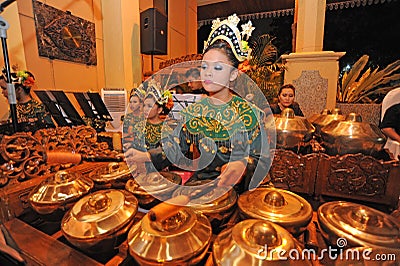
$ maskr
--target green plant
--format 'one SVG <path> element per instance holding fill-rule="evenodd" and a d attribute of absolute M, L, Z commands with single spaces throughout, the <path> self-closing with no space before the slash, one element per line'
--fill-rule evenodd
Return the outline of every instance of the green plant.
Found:
<path fill-rule="evenodd" d="M 352 67 L 349 72 L 345 72 L 341 80 L 338 85 L 337 94 L 337 101 L 345 103 L 375 103 L 379 101 L 381 95 L 386 95 L 386 93 L 397 86 L 395 82 L 400 80 L 400 73 L 395 73 L 400 70 L 400 59 L 390 64 L 385 68 L 379 71 L 379 67 L 373 70 L 369 67 L 363 72 L 369 60 L 369 55 L 363 55 Z"/>
<path fill-rule="evenodd" d="M 277 47 L 272 42 L 276 39 L 268 34 L 264 34 L 257 37 L 254 41 L 249 44 L 251 49 L 251 58 L 244 64 L 243 69 L 248 76 L 257 84 L 269 102 L 273 101 L 277 96 L 278 89 L 283 84 L 283 73 L 284 67 L 280 60 Z"/>

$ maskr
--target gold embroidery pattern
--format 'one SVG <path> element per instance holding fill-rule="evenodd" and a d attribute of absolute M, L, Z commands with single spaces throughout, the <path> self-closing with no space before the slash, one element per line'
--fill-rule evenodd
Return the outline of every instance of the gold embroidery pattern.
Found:
<path fill-rule="evenodd" d="M 146 123 L 145 131 L 145 135 L 146 141 L 147 142 L 151 145 L 154 145 L 158 143 L 161 139 L 162 123 L 158 124 L 154 124 Z"/>
<path fill-rule="evenodd" d="M 149 144 L 152 147 L 160 142 L 161 138 L 167 134 L 172 131 L 168 125 L 163 123 L 155 124 L 148 123 L 146 120 L 141 120 L 134 129 L 136 130 L 138 135 L 141 135 L 145 137 L 145 142 Z"/>
<path fill-rule="evenodd" d="M 124 117 L 123 124 L 123 132 L 126 133 L 130 133 L 132 132 L 128 132 L 130 126 L 135 127 L 136 127 L 137 124 L 144 120 L 144 115 L 142 114 L 138 116 L 133 115 L 133 113 L 129 113 Z M 144 123 L 142 126 L 144 127 Z"/>
<path fill-rule="evenodd" d="M 133 115 L 133 113 L 128 113 L 124 118 L 124 124 L 127 124 L 127 126 L 133 125 L 143 120 L 144 120 L 144 115 L 142 114 L 138 116 Z"/>
<path fill-rule="evenodd" d="M 186 118 L 186 129 L 192 134 L 197 134 L 201 133 L 215 140 L 228 140 L 238 131 L 251 131 L 258 125 L 258 121 L 259 114 L 256 114 L 248 102 L 237 96 L 233 96 L 232 100 L 227 103 L 222 105 L 213 105 L 207 98 L 195 104 L 190 105 L 188 108 L 182 111 L 182 115 Z"/>
<path fill-rule="evenodd" d="M 24 122 L 29 120 L 30 119 L 39 119 L 41 118 L 39 117 L 44 115 L 46 111 L 43 105 L 38 102 L 34 100 L 29 101 L 29 102 L 21 104 L 17 104 L 16 108 L 17 110 L 17 117 L 20 122 Z"/>

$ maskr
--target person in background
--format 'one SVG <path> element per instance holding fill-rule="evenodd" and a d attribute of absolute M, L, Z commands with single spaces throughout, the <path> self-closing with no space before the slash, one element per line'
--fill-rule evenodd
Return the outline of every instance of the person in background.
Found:
<path fill-rule="evenodd" d="M 390 142 L 392 147 L 389 148 L 390 151 L 394 153 L 395 158 L 393 159 L 398 160 L 400 160 L 397 156 L 400 155 L 398 152 L 398 148 L 400 144 L 400 103 L 393 105 L 386 110 L 383 117 L 382 121 L 381 121 L 379 126 L 382 132 L 388 137 L 388 142 L 390 138 L 390 140 L 394 141 L 394 143 Z"/>
<path fill-rule="evenodd" d="M 143 152 L 141 153 L 151 152 L 161 147 L 161 141 L 166 135 L 171 134 L 172 130 L 164 121 L 166 116 L 173 107 L 172 95 L 168 90 L 162 91 L 160 85 L 155 80 L 151 79 L 148 81 L 146 94 L 143 103 L 143 111 L 144 119 L 136 124 L 133 129 L 133 140 L 130 145 L 125 146 L 126 150 L 132 149 Z M 144 163 L 147 172 L 154 172 L 156 171 L 151 163 L 144 161 L 139 161 L 135 163 Z"/>
<path fill-rule="evenodd" d="M 388 137 L 400 143 L 400 103 L 398 104 L 393 105 L 387 109 L 384 115 L 382 122 L 380 123 L 380 127 L 383 133 Z"/>
<path fill-rule="evenodd" d="M 18 123 L 22 123 L 26 125 L 32 125 L 30 126 L 22 127 L 21 130 L 24 131 L 35 131 L 39 129 L 46 128 L 54 128 L 55 126 L 50 114 L 46 109 L 44 105 L 33 98 L 31 94 L 31 89 L 35 83 L 35 79 L 33 74 L 29 71 L 23 70 L 15 73 L 11 73 L 11 81 L 14 85 L 15 89 L 17 104 L 16 106 Z M 3 70 L 3 73 L 0 77 L 0 86 L 2 89 L 2 93 L 4 97 L 8 99 L 7 83 L 5 70 Z M 11 112 L 8 119 L 11 120 Z"/>
<path fill-rule="evenodd" d="M 137 123 L 138 123 L 144 119 L 143 110 L 143 102 L 146 93 L 141 85 L 137 88 L 132 89 L 129 99 L 129 107 L 130 111 L 124 116 L 123 121 L 123 126 L 124 142 L 130 144 L 133 140 L 133 130 Z"/>
<path fill-rule="evenodd" d="M 144 151 L 154 149 L 161 146 L 160 142 L 162 137 L 161 133 L 164 125 L 165 128 L 164 121 L 166 116 L 173 107 L 172 94 L 167 90 L 163 92 L 158 84 L 154 80 L 150 80 L 147 85 L 147 90 L 143 102 L 143 115 L 144 119 L 138 122 L 133 128 L 134 134 L 133 148 Z"/>
<path fill-rule="evenodd" d="M 295 87 L 291 84 L 286 84 L 282 86 L 281 86 L 278 92 L 278 103 L 276 104 L 271 104 L 270 108 L 271 108 L 273 114 L 281 114 L 282 112 L 285 108 L 289 108 L 293 109 L 296 116 L 304 116 L 304 115 L 299 105 L 295 100 L 295 91 L 296 91 Z"/>
<path fill-rule="evenodd" d="M 174 90 L 176 94 L 184 94 L 184 92 L 183 88 L 179 85 L 176 86 L 172 89 Z"/>
<path fill-rule="evenodd" d="M 240 32 L 236 27 L 239 19 L 235 14 L 223 21 L 216 20 L 216 26 L 210 34 L 203 56 L 201 67 L 201 78 L 205 89 L 209 95 L 183 109 L 180 114 L 185 118 L 169 137 L 162 140 L 162 148 L 147 152 L 141 152 L 133 149 L 125 154 L 128 160 L 150 162 L 159 170 L 172 164 L 180 168 L 185 168 L 190 165 L 194 167 L 194 173 L 188 182 L 194 182 L 204 180 L 216 180 L 219 186 L 227 186 L 236 184 L 235 187 L 239 193 L 249 189 L 250 181 L 254 187 L 254 183 L 265 182 L 270 162 L 268 141 L 266 137 L 263 121 L 263 112 L 259 109 L 234 93 L 230 86 L 238 76 L 238 68 L 239 62 L 244 60 L 248 54 L 247 46 L 242 46 L 241 34 L 231 34 L 222 28 L 230 27 L 231 32 Z M 190 160 L 186 156 L 192 144 L 201 152 L 198 161 Z M 249 21 L 244 35 L 250 36 L 253 27 Z M 234 44 L 240 42 L 240 46 Z"/>
<path fill-rule="evenodd" d="M 176 79 L 172 79 L 172 80 L 166 82 L 168 83 L 166 87 L 172 94 L 183 94 L 184 92 L 184 90 L 181 85 Z"/>
<path fill-rule="evenodd" d="M 191 90 L 190 93 L 195 94 L 206 94 L 207 96 L 208 92 L 203 88 L 202 80 L 201 82 L 200 76 L 200 72 L 198 68 L 192 68 L 188 70 L 187 70 L 185 74 L 186 77 L 188 81 L 188 86 Z"/>

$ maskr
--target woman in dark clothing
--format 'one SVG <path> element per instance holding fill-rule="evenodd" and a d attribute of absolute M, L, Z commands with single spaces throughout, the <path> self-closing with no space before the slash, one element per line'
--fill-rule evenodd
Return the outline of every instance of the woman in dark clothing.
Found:
<path fill-rule="evenodd" d="M 400 143 L 400 119 L 399 121 L 400 113 L 400 104 L 395 104 L 387 109 L 385 113 L 382 121 L 379 126 L 384 134 L 388 137 Z"/>
<path fill-rule="evenodd" d="M 271 109 L 273 114 L 281 114 L 281 113 L 285 108 L 289 108 L 293 109 L 296 116 L 304 116 L 304 115 L 298 103 L 294 101 L 295 97 L 295 87 L 291 84 L 287 84 L 282 86 L 279 90 L 278 95 L 278 103 L 276 104 L 271 105 Z"/>
<path fill-rule="evenodd" d="M 31 90 L 35 83 L 35 79 L 32 73 L 24 70 L 25 71 L 18 71 L 15 73 L 11 73 L 11 82 L 14 84 L 17 103 L 16 107 L 18 123 L 19 123 L 19 130 L 29 132 L 29 131 L 34 133 L 36 130 L 44 128 L 54 128 L 55 126 L 52 119 L 50 113 L 46 109 L 44 105 L 33 98 L 31 94 Z M 0 87 L 1 87 L 3 96 L 8 99 L 7 79 L 3 69 L 3 73 L 0 77 Z M 11 122 L 11 112 L 9 115 L 9 119 Z"/>

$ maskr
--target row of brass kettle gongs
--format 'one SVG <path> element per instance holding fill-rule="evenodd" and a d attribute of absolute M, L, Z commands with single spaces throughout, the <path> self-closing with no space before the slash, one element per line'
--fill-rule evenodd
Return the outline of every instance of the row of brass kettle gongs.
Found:
<path fill-rule="evenodd" d="M 291 192 L 277 189 L 264 189 L 260 188 L 255 190 L 246 192 L 239 197 L 237 201 L 242 220 L 252 218 L 253 222 L 247 222 L 245 228 L 249 231 L 254 230 L 263 233 L 258 233 L 253 236 L 248 235 L 247 241 L 255 241 L 259 245 L 265 242 L 267 244 L 272 245 L 273 243 L 278 244 L 282 242 L 282 240 L 275 242 L 269 242 L 264 239 L 260 235 L 265 237 L 266 233 L 274 235 L 274 231 L 281 232 L 277 235 L 282 236 L 281 228 L 276 229 L 275 225 L 280 226 L 294 235 L 297 236 L 302 233 L 307 225 L 310 221 L 312 216 L 312 209 L 308 202 Z M 110 198 L 112 203 L 117 200 L 112 198 L 117 196 L 120 200 L 127 197 L 125 192 L 120 192 L 126 195 L 122 196 L 118 193 L 112 190 L 105 190 L 106 192 L 96 192 L 87 198 L 90 200 L 83 200 L 84 204 L 80 204 L 81 208 L 75 207 L 68 214 L 74 213 L 74 209 L 78 208 L 79 212 L 75 210 L 75 214 L 80 219 L 87 219 L 91 221 L 95 220 L 94 217 L 89 218 L 90 215 L 100 214 L 102 209 L 109 209 L 110 195 L 115 195 Z M 69 234 L 66 228 L 63 232 L 67 239 L 75 245 L 82 249 L 87 250 L 93 249 L 93 242 L 99 241 L 88 238 L 87 236 L 94 236 L 100 232 L 104 232 L 104 228 L 100 227 L 100 229 L 93 231 L 93 228 L 98 228 L 92 224 L 89 226 L 77 226 L 75 225 L 71 227 L 64 226 L 63 228 L 86 227 L 91 228 L 91 231 L 80 232 L 86 235 L 84 239 L 83 244 L 74 239 L 76 232 Z M 194 215 L 188 215 L 186 210 L 185 215 L 179 213 L 179 216 L 184 217 L 183 221 L 196 221 L 196 223 L 205 219 L 193 219 L 198 216 Z M 132 226 L 131 221 L 132 219 L 126 217 L 125 222 L 116 226 L 117 227 L 125 227 L 122 233 L 126 233 L 128 227 L 127 225 Z M 118 230 L 113 229 L 112 223 L 103 221 L 100 222 L 103 224 L 108 224 L 108 229 L 112 229 L 108 235 L 114 238 Z M 204 213 L 209 219 L 213 206 L 208 206 L 210 212 L 204 211 Z M 229 202 L 235 204 L 236 196 L 230 197 Z M 116 166 L 111 164 L 108 166 L 112 171 L 116 171 Z M 219 251 L 223 250 L 220 243 L 216 241 L 216 245 L 218 245 Z M 89 214 L 82 214 L 82 209 L 89 210 Z M 134 249 L 130 248 L 131 254 L 136 257 L 135 253 Z M 273 222 L 273 228 L 269 225 L 265 221 Z M 148 228 L 159 228 L 161 226 L 152 226 L 148 225 Z M 134 216 L 137 210 L 135 211 L 129 212 Z M 323 217 L 324 212 L 320 212 L 319 216 Z M 201 228 L 209 227 L 203 224 Z M 119 216 L 121 215 L 120 213 L 116 216 L 121 220 Z M 365 245 L 369 245 L 369 243 L 360 243 Z M 180 224 L 185 224 L 185 222 L 180 221 Z M 135 203 L 131 203 L 127 205 L 135 205 Z M 230 230 L 240 230 L 236 229 L 230 228 Z M 102 216 L 109 217 L 109 214 Z M 286 239 L 284 242 L 291 242 Z M 91 213 L 90 210 L 91 208 L 94 208 Z M 223 234 L 227 234 L 226 229 Z M 54 179 L 60 179 L 60 176 Z M 352 215 L 358 217 L 361 215 Z M 66 224 L 63 218 L 63 224 Z M 251 230 L 246 227 L 250 226 Z M 168 228 L 172 228 L 170 224 Z M 271 230 L 275 227 L 275 231 Z M 165 228 L 161 227 L 162 228 L 165 232 Z M 234 231 L 229 232 L 234 234 Z M 396 248 L 396 243 L 393 244 Z M 222 204 L 219 205 L 226 207 Z M 151 256 L 146 254 L 147 257 Z M 139 224 L 143 224 L 143 221 Z M 394 238 L 396 240 L 396 234 Z M 274 240 L 276 237 L 272 237 Z M 98 250 L 97 248 L 93 250 Z"/>
<path fill-rule="evenodd" d="M 110 209 L 117 200 L 121 200 L 125 197 L 112 190 L 99 190 L 88 195 L 89 191 L 93 188 L 93 183 L 89 180 L 102 175 L 113 181 L 117 180 L 116 176 L 123 178 L 123 172 L 131 172 L 119 163 L 111 163 L 104 167 L 101 167 L 89 174 L 90 179 L 82 176 L 75 172 L 61 171 L 45 181 L 31 192 L 29 199 L 32 206 L 35 210 L 41 214 L 49 214 L 56 209 L 60 207 L 65 210 L 71 208 L 69 212 L 64 216 L 62 224 L 63 233 L 70 242 L 84 250 L 91 250 L 93 243 L 89 244 L 85 242 L 96 242 L 98 237 L 105 228 L 98 228 L 99 220 L 89 226 L 85 225 L 78 225 L 77 221 L 83 220 L 83 223 L 95 221 L 96 215 L 100 217 L 104 216 L 103 212 Z M 200 209 L 197 204 L 193 204 L 193 208 L 201 211 L 210 219 L 214 221 L 220 217 L 222 212 L 227 218 L 233 211 L 238 196 L 232 189 L 224 198 L 211 204 L 205 204 Z M 100 186 L 109 185 L 109 183 L 99 181 L 95 179 Z M 108 224 L 110 222 L 100 221 L 104 224 L 107 224 L 109 229 L 113 228 L 112 224 Z M 57 201 L 55 195 L 64 197 Z M 69 225 L 70 220 L 75 221 L 73 226 Z M 79 239 L 79 234 L 84 235 L 83 239 Z M 123 225 L 117 223 L 115 227 L 120 227 Z M 82 232 L 75 228 L 84 228 Z M 178 193 L 185 193 L 184 188 Z M 76 200 L 85 195 L 86 195 L 77 202 Z M 124 218 L 126 221 L 131 219 Z M 121 184 L 122 182 L 112 184 Z M 108 213 L 106 217 L 111 216 Z M 74 219 L 65 217 L 74 217 Z M 70 203 L 69 207 L 66 203 Z"/>

